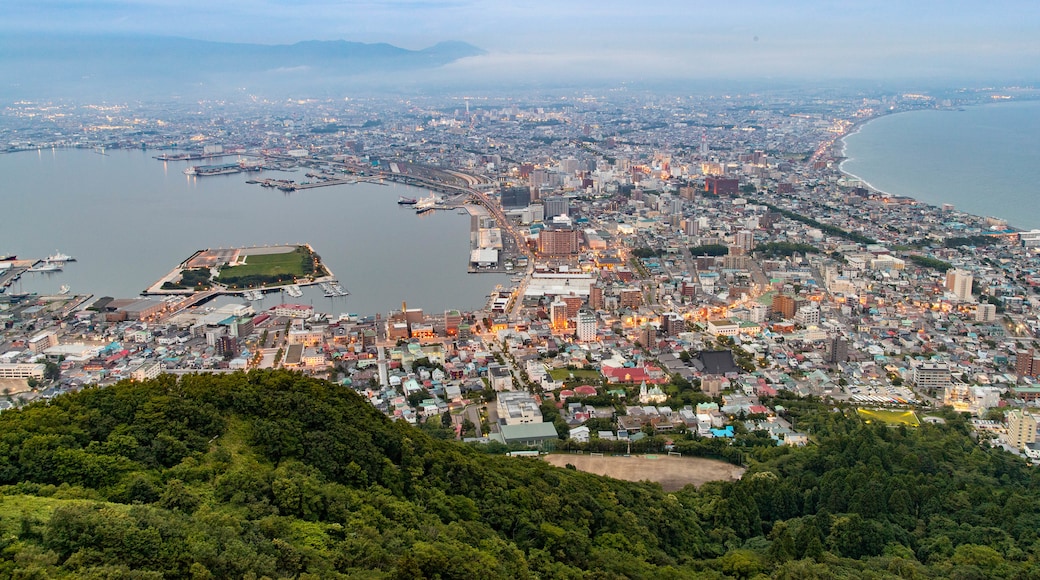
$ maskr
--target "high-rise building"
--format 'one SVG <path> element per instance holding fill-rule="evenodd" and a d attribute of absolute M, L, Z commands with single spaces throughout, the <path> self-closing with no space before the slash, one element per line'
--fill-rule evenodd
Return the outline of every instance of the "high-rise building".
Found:
<path fill-rule="evenodd" d="M 548 172 L 543 169 L 534 169 L 530 174 L 531 185 L 536 189 L 549 183 Z"/>
<path fill-rule="evenodd" d="M 621 290 L 619 293 L 619 304 L 620 308 L 638 308 L 642 303 L 642 293 L 640 289 L 636 288 L 627 288 Z"/>
<path fill-rule="evenodd" d="M 1031 348 L 1027 350 L 1018 350 L 1016 353 L 1016 358 L 1015 369 L 1016 373 L 1019 377 L 1032 376 L 1035 374 L 1033 370 L 1034 350 L 1035 349 Z"/>
<path fill-rule="evenodd" d="M 543 199 L 544 207 L 544 215 L 547 220 L 560 215 L 569 215 L 569 199 L 562 196 L 551 196 Z"/>
<path fill-rule="evenodd" d="M 743 230 L 736 233 L 735 238 L 735 245 L 746 251 L 752 250 L 754 242 L 754 235 L 752 231 Z"/>
<path fill-rule="evenodd" d="M 1036 417 L 1019 409 L 1015 409 L 1007 413 L 1007 443 L 1014 446 L 1019 449 L 1023 449 L 1028 445 L 1036 442 L 1037 425 L 1037 421 Z"/>
<path fill-rule="evenodd" d="M 584 302 L 583 298 L 579 296 L 575 296 L 562 296 L 560 299 L 567 304 L 567 318 L 570 319 L 575 318 Z"/>
<path fill-rule="evenodd" d="M 793 318 L 795 314 L 797 302 L 793 297 L 781 294 L 779 294 L 773 297 L 772 308 L 773 312 L 779 313 L 782 318 L 787 319 Z"/>
<path fill-rule="evenodd" d="M 688 236 L 695 236 L 699 235 L 700 231 L 700 224 L 698 220 L 693 219 L 689 219 L 684 222 L 684 233 Z"/>
<path fill-rule="evenodd" d="M 827 362 L 832 363 L 842 363 L 848 361 L 848 342 L 839 336 L 829 338 L 827 352 Z"/>
<path fill-rule="evenodd" d="M 973 277 L 971 273 L 967 271 L 959 269 L 952 269 L 946 272 L 946 282 L 945 287 L 956 296 L 959 301 L 968 302 L 972 300 L 972 291 Z"/>
<path fill-rule="evenodd" d="M 539 253 L 548 256 L 560 256 L 576 254 L 580 248 L 580 235 L 578 231 L 573 229 L 556 229 L 554 230 L 544 230 L 539 233 Z"/>
<path fill-rule="evenodd" d="M 739 180 L 734 178 L 712 177 L 708 177 L 705 181 L 705 192 L 715 195 L 736 195 L 739 190 Z"/>
<path fill-rule="evenodd" d="M 237 341 L 235 337 L 228 335 L 222 335 L 216 339 L 214 346 L 217 355 L 230 358 L 237 355 Z"/>
<path fill-rule="evenodd" d="M 595 310 L 600 310 L 604 308 L 603 288 L 596 284 L 592 284 L 590 287 L 590 292 L 589 303 L 591 308 Z"/>
<path fill-rule="evenodd" d="M 567 328 L 568 324 L 567 307 L 567 303 L 562 300 L 557 300 L 550 304 L 550 316 L 552 328 L 557 330 Z"/>
<path fill-rule="evenodd" d="M 637 339 L 645 348 L 650 349 L 656 347 L 657 339 L 657 331 L 651 324 L 647 324 L 640 328 Z"/>
<path fill-rule="evenodd" d="M 991 322 L 995 321 L 996 315 L 996 305 L 989 303 L 980 303 L 977 307 L 975 315 L 975 320 L 978 322 Z"/>
<path fill-rule="evenodd" d="M 597 336 L 597 328 L 596 315 L 588 310 L 582 310 L 577 313 L 576 322 L 576 332 L 579 341 L 586 342 L 591 342 L 596 340 Z"/>
<path fill-rule="evenodd" d="M 670 312 L 662 314 L 661 328 L 667 336 L 676 336 L 680 333 L 686 330 L 685 320 L 677 312 Z"/>
<path fill-rule="evenodd" d="M 531 202 L 530 188 L 525 186 L 518 186 L 514 187 L 509 187 L 501 189 L 501 204 L 504 209 L 514 209 L 527 207 Z"/>

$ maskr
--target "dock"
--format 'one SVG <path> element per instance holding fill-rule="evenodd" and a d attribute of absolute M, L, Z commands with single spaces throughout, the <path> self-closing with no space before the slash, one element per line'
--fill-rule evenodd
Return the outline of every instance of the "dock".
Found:
<path fill-rule="evenodd" d="M 340 178 L 325 178 L 310 173 L 308 177 L 317 177 L 318 181 L 303 183 L 297 183 L 292 180 L 271 179 L 253 180 L 246 181 L 247 183 L 258 184 L 263 187 L 276 188 L 282 191 L 288 192 L 340 185 L 351 185 L 363 182 L 374 183 L 385 185 L 382 176 L 368 175 L 364 175 Z"/>

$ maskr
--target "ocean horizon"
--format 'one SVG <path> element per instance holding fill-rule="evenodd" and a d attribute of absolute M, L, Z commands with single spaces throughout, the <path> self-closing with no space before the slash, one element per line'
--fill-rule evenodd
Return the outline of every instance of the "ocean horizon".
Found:
<path fill-rule="evenodd" d="M 913 111 L 879 116 L 862 124 L 841 139 L 844 159 L 839 166 L 842 173 L 881 193 L 910 198 L 932 205 L 952 204 L 956 210 L 975 215 L 1006 220 L 1011 227 L 1022 229 L 1040 228 L 1040 205 L 1034 203 L 1040 191 L 1033 167 L 1040 156 L 1040 101 L 1018 101 L 974 106 L 958 109 Z"/>

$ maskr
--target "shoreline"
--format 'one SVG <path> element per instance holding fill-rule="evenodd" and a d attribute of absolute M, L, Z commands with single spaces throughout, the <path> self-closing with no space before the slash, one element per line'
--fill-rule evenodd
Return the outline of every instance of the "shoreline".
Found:
<path fill-rule="evenodd" d="M 891 192 L 876 186 L 866 179 L 849 170 L 845 166 L 847 161 L 856 159 L 847 155 L 848 145 L 846 138 L 857 134 L 870 123 L 879 119 L 891 116 L 924 111 L 947 112 L 964 111 L 963 106 L 955 109 L 921 109 L 909 111 L 888 112 L 871 117 L 860 122 L 855 123 L 851 129 L 839 139 L 841 143 L 841 156 L 837 168 L 842 176 L 856 180 L 864 187 L 878 194 L 888 197 L 900 199 L 909 199 L 918 204 L 934 208 L 939 208 L 949 202 L 929 202 L 912 195 Z M 1029 230 L 1013 225 L 1009 219 L 993 215 L 982 215 L 959 209 L 957 204 L 950 203 L 954 208 L 955 212 L 981 219 L 990 218 L 1006 222 L 1006 229 L 1020 232 Z M 1008 103 L 983 103 L 973 107 L 984 107 L 1004 104 Z"/>

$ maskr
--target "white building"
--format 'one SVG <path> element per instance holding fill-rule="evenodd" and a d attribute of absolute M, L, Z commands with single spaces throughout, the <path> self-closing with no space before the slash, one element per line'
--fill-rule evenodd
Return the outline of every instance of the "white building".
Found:
<path fill-rule="evenodd" d="M 49 331 L 44 331 L 32 337 L 28 342 L 29 350 L 34 354 L 41 354 L 48 348 L 58 345 L 58 340 L 56 335 L 53 331 L 47 330 Z"/>
<path fill-rule="evenodd" d="M 911 381 L 918 389 L 944 389 L 950 386 L 951 382 L 951 374 L 948 364 L 943 362 L 921 361 L 911 361 Z"/>
<path fill-rule="evenodd" d="M 579 341 L 586 342 L 591 342 L 596 340 L 597 336 L 597 327 L 596 316 L 594 313 L 584 310 L 578 312 L 576 319 L 576 330 Z"/>
<path fill-rule="evenodd" d="M 29 363 L 0 363 L 0 379 L 14 379 L 43 378 L 47 367 L 43 364 Z"/>
<path fill-rule="evenodd" d="M 313 306 L 298 304 L 281 304 L 272 308 L 272 314 L 275 316 L 281 316 L 293 318 L 301 318 L 305 319 L 313 317 L 314 311 Z"/>
<path fill-rule="evenodd" d="M 162 369 L 160 363 L 155 361 L 145 363 L 139 366 L 131 372 L 131 378 L 136 381 L 142 381 L 157 378 L 161 373 Z"/>
<path fill-rule="evenodd" d="M 820 308 L 814 303 L 799 308 L 795 316 L 795 321 L 805 326 L 819 325 L 820 321 Z"/>
<path fill-rule="evenodd" d="M 731 337 L 739 335 L 740 325 L 729 319 L 722 319 L 720 320 L 709 320 L 707 323 L 707 332 L 715 336 L 727 336 Z"/>
<path fill-rule="evenodd" d="M 995 321 L 996 315 L 996 307 L 994 304 L 986 303 L 980 303 L 976 309 L 975 318 L 976 322 L 991 322 Z"/>
<path fill-rule="evenodd" d="M 497 408 L 500 423 L 504 425 L 517 425 L 529 423 L 541 423 L 543 419 L 540 409 L 531 394 L 523 391 L 507 391 L 498 393 Z"/>

